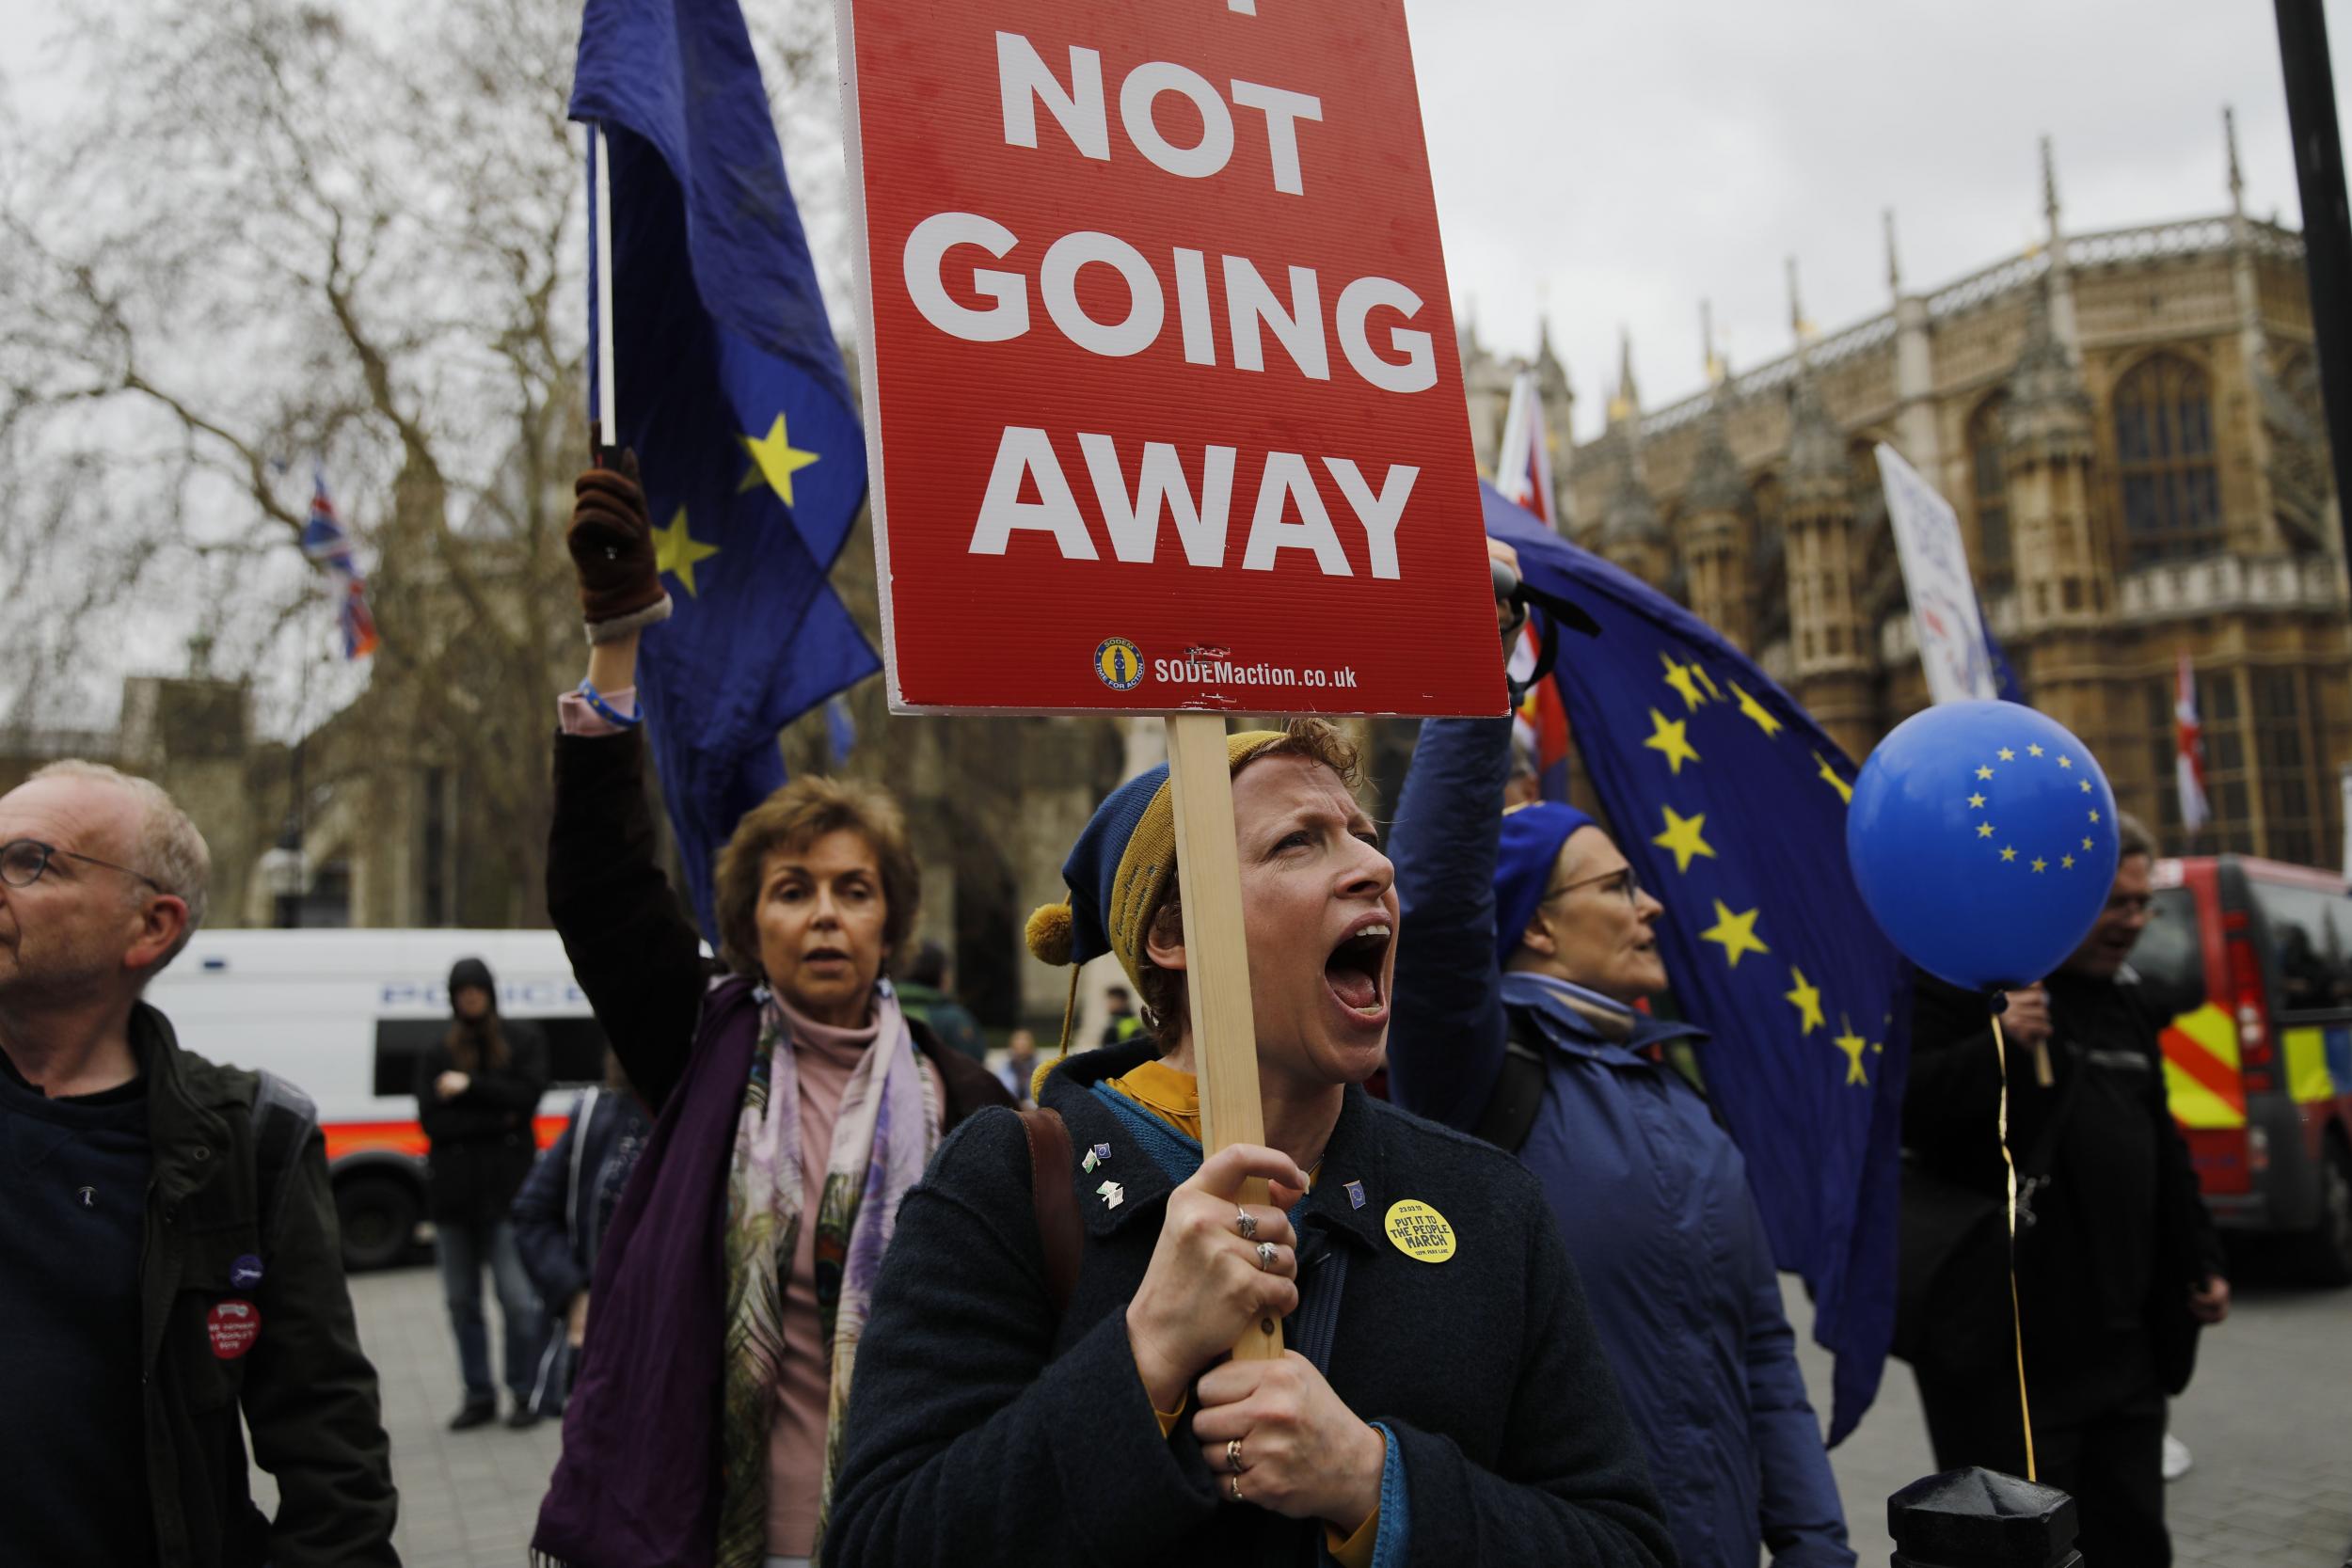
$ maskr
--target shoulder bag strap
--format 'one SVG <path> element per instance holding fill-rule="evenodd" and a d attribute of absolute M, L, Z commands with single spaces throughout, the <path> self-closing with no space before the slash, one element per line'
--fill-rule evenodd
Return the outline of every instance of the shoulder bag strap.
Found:
<path fill-rule="evenodd" d="M 1077 1277 L 1083 1234 L 1070 1177 L 1073 1150 L 1066 1126 L 1057 1111 L 1038 1108 L 1019 1112 L 1027 1139 L 1036 1225 L 1043 1253 L 1047 1283 L 1057 1314 L 1066 1311 Z"/>

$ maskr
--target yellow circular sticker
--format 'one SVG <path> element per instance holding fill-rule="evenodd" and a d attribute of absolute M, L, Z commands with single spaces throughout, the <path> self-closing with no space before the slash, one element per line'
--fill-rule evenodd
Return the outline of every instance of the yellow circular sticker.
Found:
<path fill-rule="evenodd" d="M 1392 1204 L 1386 1212 L 1385 1228 L 1393 1244 L 1407 1256 L 1421 1261 L 1434 1263 L 1446 1261 L 1454 1255 L 1456 1244 L 1454 1232 L 1449 1222 L 1430 1205 L 1418 1199 L 1405 1199 Z"/>

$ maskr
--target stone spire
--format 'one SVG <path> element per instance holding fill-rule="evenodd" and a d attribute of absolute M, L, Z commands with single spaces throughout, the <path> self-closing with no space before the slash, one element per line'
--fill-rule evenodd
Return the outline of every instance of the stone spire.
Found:
<path fill-rule="evenodd" d="M 2077 367 L 2058 335 L 2053 300 L 2062 281 L 2055 266 L 2028 296 L 2025 340 L 2008 385 L 2002 421 L 2020 630 L 2029 639 L 2041 633 L 2088 627 L 2104 616 L 2109 600 L 2112 564 L 2096 546 L 2091 469 L 2095 449 L 2092 404 Z"/>
<path fill-rule="evenodd" d="M 2093 408 L 2076 366 L 2056 335 L 2050 298 L 2056 281 L 2047 276 L 2028 294 L 2025 339 L 2008 384 L 2009 400 L 2004 420 L 2012 446 L 2023 433 L 2026 439 L 2042 439 L 2054 436 L 2089 441 Z"/>
<path fill-rule="evenodd" d="M 1699 443 L 1682 496 L 1684 513 L 1693 515 L 1709 512 L 1738 512 L 1748 499 L 1748 485 L 1728 440 L 1728 416 L 1735 400 L 1728 364 L 1715 350 L 1712 333 L 1711 308 L 1703 300 L 1701 313 L 1705 371 L 1713 389 L 1700 423 Z"/>
<path fill-rule="evenodd" d="M 2044 213 L 2049 242 L 2055 248 L 2061 237 L 2059 199 L 2058 194 L 2052 136 L 2044 133 L 2039 139 Z"/>
<path fill-rule="evenodd" d="M 1617 386 L 1608 404 L 1609 422 L 1613 427 L 1628 420 L 1638 421 L 1641 411 L 1640 395 L 1634 374 L 1629 330 L 1620 325 L 1621 354 Z"/>
<path fill-rule="evenodd" d="M 2047 228 L 2046 242 L 2048 252 L 2047 286 L 2051 329 L 2059 344 L 2071 356 L 2077 356 L 2078 338 L 2067 242 L 2062 228 L 2052 138 L 2045 133 L 2040 139 L 2043 209 Z"/>
<path fill-rule="evenodd" d="M 1891 294 L 1899 300 L 1903 296 L 1896 236 L 1895 212 L 1891 207 L 1883 210 L 1883 225 L 1886 261 L 1886 277 Z"/>
<path fill-rule="evenodd" d="M 1555 395 L 1565 398 L 1573 398 L 1573 393 L 1565 364 L 1558 358 L 1550 340 L 1548 314 L 1539 316 L 1539 342 L 1534 366 L 1538 375 L 1539 389 L 1549 398 Z"/>
<path fill-rule="evenodd" d="M 2234 128 L 2233 109 L 2226 104 L 2222 110 L 2223 117 L 2227 160 L 2227 179 L 2233 215 L 2242 215 L 2244 211 L 2244 185 Z"/>

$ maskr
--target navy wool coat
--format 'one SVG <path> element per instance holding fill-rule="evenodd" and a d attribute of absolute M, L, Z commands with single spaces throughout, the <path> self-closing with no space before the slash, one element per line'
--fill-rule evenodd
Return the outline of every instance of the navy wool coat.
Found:
<path fill-rule="evenodd" d="M 1152 1056 L 1142 1042 L 1073 1057 L 1049 1077 L 1041 1101 L 1065 1118 L 1075 1152 L 1108 1146 L 1097 1169 L 1051 1174 L 1075 1182 L 1085 1241 L 1069 1310 L 1057 1319 L 1036 1228 L 1027 1139 L 1017 1117 L 986 1110 L 955 1131 L 902 1208 L 861 1348 L 824 1557 L 862 1567 L 1059 1562 L 1107 1568 L 1163 1563 L 1307 1564 L 1318 1559 L 1323 1527 L 1226 1500 L 1184 1419 L 1164 1440 L 1133 1359 L 1123 1312 L 1146 1273 L 1178 1167 L 1197 1165 L 1199 1149 L 1100 1085 Z M 1285 1343 L 1316 1361 L 1342 1400 L 1389 1435 L 1376 1563 L 1657 1567 L 1674 1560 L 1640 1451 L 1540 1189 L 1514 1161 L 1493 1149 L 1350 1090 L 1312 1192 L 1292 1213 L 1301 1238 L 1302 1306 L 1285 1324 Z M 1418 1198 L 1450 1222 L 1456 1248 L 1445 1262 L 1421 1261 L 1392 1243 L 1383 1223 L 1391 1205 Z M 1107 1179 L 1122 1189 L 1115 1208 L 1098 1191 Z"/>

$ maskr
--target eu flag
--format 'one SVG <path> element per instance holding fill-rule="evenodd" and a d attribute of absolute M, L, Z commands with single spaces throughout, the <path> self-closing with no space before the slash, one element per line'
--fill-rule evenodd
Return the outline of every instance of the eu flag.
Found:
<path fill-rule="evenodd" d="M 731 0 L 590 0 L 584 14 L 570 117 L 598 125 L 611 143 L 614 322 L 593 325 L 613 332 L 619 439 L 638 452 L 673 617 L 644 633 L 638 688 L 694 906 L 710 930 L 712 856 L 744 813 L 784 782 L 776 734 L 794 718 L 880 666 L 826 578 L 864 499 L 866 481 L 862 431 L 789 186 L 743 17 Z"/>
<path fill-rule="evenodd" d="M 1658 927 L 1680 1011 L 1718 1038 L 1702 1061 L 1709 1095 L 1741 1149 L 1779 1267 L 1803 1274 L 1815 1300 L 1817 1340 L 1836 1354 L 1831 1442 L 1849 1433 L 1873 1400 L 1893 1330 L 1900 1098 L 1907 1061 L 1901 961 L 1863 906 L 1845 856 L 1845 820 L 1854 767 L 1800 706 L 1713 629 L 1636 578 L 1570 543 L 1486 487 L 1486 531 L 1517 548 L 1525 580 L 1586 609 L 1601 628 L 1597 640 L 1572 639 L 1553 673 L 1580 754 L 1621 848 L 1668 912 Z"/>

